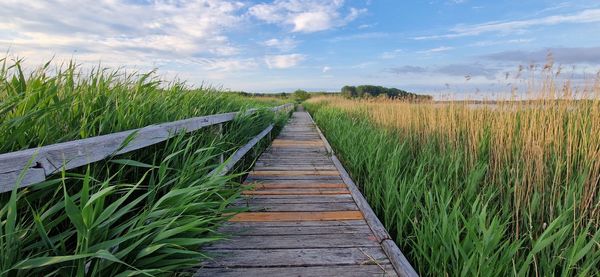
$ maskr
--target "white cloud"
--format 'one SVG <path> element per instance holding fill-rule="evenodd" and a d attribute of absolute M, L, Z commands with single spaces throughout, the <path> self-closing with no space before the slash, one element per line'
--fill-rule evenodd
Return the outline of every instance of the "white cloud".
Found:
<path fill-rule="evenodd" d="M 322 72 L 325 73 L 330 71 L 331 69 L 332 68 L 328 66 L 324 66 L 322 69 Z"/>
<path fill-rule="evenodd" d="M 429 49 L 420 51 L 416 51 L 418 52 L 416 53 L 429 54 L 435 53 L 448 51 L 454 49 L 454 47 L 441 46 L 440 47 Z"/>
<path fill-rule="evenodd" d="M 380 56 L 381 59 L 393 59 L 397 57 L 398 57 L 399 54 L 403 52 L 403 50 L 401 49 L 393 49 L 395 50 L 383 52 Z"/>
<path fill-rule="evenodd" d="M 505 21 L 496 21 L 479 24 L 469 25 L 459 25 L 451 29 L 448 34 L 415 37 L 416 40 L 435 39 L 444 39 L 478 35 L 492 32 L 505 33 L 525 30 L 531 27 L 538 26 L 545 26 L 569 23 L 585 23 L 600 22 L 600 9 L 588 9 L 577 13 L 571 14 L 554 15 L 544 17 L 525 20 Z"/>
<path fill-rule="evenodd" d="M 47 60 L 54 56 L 58 59 L 74 57 L 80 62 L 97 62 L 101 60 L 106 63 L 149 66 L 163 59 L 184 59 L 201 56 L 231 56 L 239 53 L 240 49 L 231 42 L 227 36 L 227 31 L 237 28 L 243 20 L 242 10 L 245 4 L 236 1 L 200 0 L 196 1 L 176 0 L 160 0 L 137 3 L 126 1 L 105 0 L 101 1 L 84 0 L 78 1 L 50 1 L 38 0 L 22 1 L 6 0 L 0 2 L 0 18 L 10 18 L 10 24 L 0 21 L 0 52 L 8 49 L 16 55 L 24 55 L 28 60 L 37 62 Z"/>
<path fill-rule="evenodd" d="M 369 32 L 365 33 L 360 33 L 348 35 L 334 37 L 330 39 L 329 40 L 329 41 L 334 42 L 349 41 L 354 40 L 366 40 L 380 38 L 385 38 L 390 36 L 390 34 L 382 32 Z"/>
<path fill-rule="evenodd" d="M 517 39 L 501 40 L 494 41 L 496 40 L 490 40 L 478 41 L 470 44 L 467 46 L 482 47 L 491 46 L 495 45 L 516 44 L 526 44 L 535 41 L 535 39 L 533 38 L 521 38 Z"/>
<path fill-rule="evenodd" d="M 202 65 L 204 70 L 225 72 L 255 69 L 258 65 L 255 59 L 249 58 L 245 59 L 225 58 L 200 58 L 191 60 Z"/>
<path fill-rule="evenodd" d="M 277 69 L 281 69 L 290 68 L 295 66 L 299 63 L 304 60 L 306 56 L 301 54 L 289 54 L 287 55 L 271 55 L 265 56 L 265 61 L 268 67 L 272 69 L 274 68 Z"/>
<path fill-rule="evenodd" d="M 312 0 L 305 1 L 289 0 L 275 0 L 272 4 L 263 3 L 255 5 L 249 8 L 249 14 L 262 21 L 273 24 L 278 24 L 292 27 L 292 32 L 301 32 L 308 33 L 327 30 L 336 27 L 345 25 L 359 16 L 367 10 L 361 9 L 351 8 L 346 16 L 342 16 L 340 10 L 345 5 L 343 0 L 320 1 Z"/>
<path fill-rule="evenodd" d="M 366 8 L 360 9 L 354 8 L 350 8 L 350 12 L 345 18 L 346 21 L 349 22 L 354 20 L 360 16 L 362 14 L 366 13 L 367 11 L 367 9 Z"/>
<path fill-rule="evenodd" d="M 287 52 L 292 50 L 297 47 L 298 42 L 291 38 L 287 38 L 281 39 L 280 39 L 275 38 L 264 41 L 262 44 L 268 47 L 276 48 L 283 52 Z"/>

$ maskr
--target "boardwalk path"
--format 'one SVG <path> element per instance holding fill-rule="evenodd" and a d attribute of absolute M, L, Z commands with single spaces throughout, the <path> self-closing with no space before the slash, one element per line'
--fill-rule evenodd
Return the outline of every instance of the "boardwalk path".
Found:
<path fill-rule="evenodd" d="M 246 184 L 255 185 L 255 190 L 248 191 L 244 200 L 236 204 L 249 207 L 250 211 L 236 215 L 222 230 L 236 234 L 232 239 L 216 243 L 204 249 L 211 255 L 216 256 L 215 260 L 203 264 L 196 276 L 396 276 L 395 270 L 372 230 L 366 222 L 349 189 L 329 155 L 322 140 L 307 112 L 295 112 L 291 120 L 270 147 L 261 155 L 253 171 L 249 174 Z"/>

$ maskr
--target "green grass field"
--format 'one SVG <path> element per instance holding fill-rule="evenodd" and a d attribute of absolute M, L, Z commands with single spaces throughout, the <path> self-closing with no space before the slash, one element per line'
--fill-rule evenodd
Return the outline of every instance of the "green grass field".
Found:
<path fill-rule="evenodd" d="M 223 137 L 216 127 L 209 127 L 187 134 L 181 134 L 165 142 L 54 176 L 43 183 L 0 195 L 0 275 L 21 276 L 55 275 L 60 276 L 93 276 L 170 275 L 183 272 L 207 257 L 198 248 L 205 244 L 225 237 L 215 229 L 232 214 L 238 211 L 226 207 L 240 195 L 239 177 L 248 167 L 248 163 L 265 145 L 264 140 L 234 172 L 225 176 L 207 176 L 219 163 L 219 154 L 224 153 L 226 157 L 274 121 L 279 129 L 287 117 L 263 109 L 253 115 L 240 117 L 224 125 Z M 197 116 L 279 105 L 284 102 L 268 99 L 248 98 L 207 88 L 192 89 L 179 82 L 164 83 L 155 73 L 141 74 L 98 69 L 86 74 L 72 63 L 56 70 L 50 63 L 26 75 L 18 64 L 0 60 L 0 138 L 2 142 L 0 153 L 104 134 Z"/>

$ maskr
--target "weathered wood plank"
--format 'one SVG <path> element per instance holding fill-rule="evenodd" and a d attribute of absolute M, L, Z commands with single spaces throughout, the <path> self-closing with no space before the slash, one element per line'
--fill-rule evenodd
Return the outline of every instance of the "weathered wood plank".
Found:
<path fill-rule="evenodd" d="M 221 267 L 254 267 L 259 266 L 263 267 L 286 266 L 315 266 L 338 265 L 363 265 L 380 263 L 381 264 L 388 264 L 387 257 L 380 247 L 366 247 L 362 248 L 347 248 L 293 249 L 269 249 L 259 250 L 255 249 L 241 250 L 230 250 L 212 251 L 209 253 L 217 259 L 205 262 L 201 265 L 208 268 Z"/>
<path fill-rule="evenodd" d="M 233 222 L 244 221 L 304 221 L 327 220 L 354 220 L 363 219 L 362 213 L 358 211 L 339 211 L 334 212 L 246 212 L 235 215 L 229 221 Z"/>
<path fill-rule="evenodd" d="M 281 160 L 274 160 L 268 159 L 262 160 L 256 163 L 256 165 L 261 166 L 301 166 L 328 166 L 332 164 L 332 160 L 314 160 L 309 162 L 307 161 L 300 161 L 296 159 L 290 158 L 291 159 Z"/>
<path fill-rule="evenodd" d="M 249 227 L 245 226 L 241 226 L 238 224 L 232 224 L 219 228 L 219 232 L 233 234 L 237 236 L 261 236 L 294 234 L 295 235 L 306 235 L 329 234 L 371 234 L 371 231 L 367 224 L 359 225 L 345 225 L 323 226 L 293 226 L 281 227 L 261 226 L 263 225 Z"/>
<path fill-rule="evenodd" d="M 255 165 L 254 170 L 259 171 L 277 171 L 298 170 L 303 170 L 301 171 L 307 170 L 322 171 L 331 170 L 335 170 L 337 169 L 333 166 L 323 165 L 325 166 L 309 166 L 295 165 L 291 165 L 289 166 L 256 166 Z"/>
<path fill-rule="evenodd" d="M 271 227 L 319 227 L 342 226 L 364 226 L 369 227 L 364 219 L 358 220 L 342 220 L 320 221 L 282 221 L 260 222 L 226 222 L 222 225 L 223 227 L 232 226 L 243 228 L 251 228 L 262 227 L 266 228 Z"/>
<path fill-rule="evenodd" d="M 305 180 L 283 179 L 276 179 L 274 180 L 247 180 L 243 183 L 246 184 L 258 184 L 256 183 L 265 184 L 316 184 L 314 183 L 323 184 L 336 184 L 343 183 L 343 180 L 339 179 L 325 180 Z"/>
<path fill-rule="evenodd" d="M 306 184 L 298 183 L 259 183 L 251 183 L 246 186 L 252 186 L 255 190 L 264 189 L 300 189 L 321 188 L 319 189 L 328 188 L 346 188 L 346 185 L 342 183 L 304 183 Z"/>
<path fill-rule="evenodd" d="M 302 235 L 292 234 L 261 236 L 237 236 L 203 247 L 207 250 L 220 249 L 283 249 L 306 248 L 339 248 L 362 247 L 379 247 L 377 240 L 371 233 L 347 233 L 343 234 L 318 234 Z"/>
<path fill-rule="evenodd" d="M 322 203 L 303 203 L 299 204 L 289 203 L 269 203 L 259 204 L 254 202 L 252 203 L 245 203 L 237 202 L 231 206 L 236 207 L 242 207 L 249 208 L 249 211 L 254 212 L 307 212 L 312 211 L 316 212 L 323 211 L 355 211 L 359 209 L 354 202 L 344 202 Z"/>
<path fill-rule="evenodd" d="M 248 174 L 254 176 L 341 176 L 337 170 L 296 170 L 282 171 L 260 170 L 255 169 Z"/>
<path fill-rule="evenodd" d="M 44 170 L 40 168 L 30 168 L 23 174 L 22 181 L 18 184 L 31 184 L 38 183 L 44 181 L 46 176 Z M 14 188 L 17 183 L 20 173 L 21 172 L 11 172 L 5 173 L 0 174 L 0 192 L 10 191 L 14 189 Z"/>
<path fill-rule="evenodd" d="M 259 190 L 248 190 L 243 192 L 242 194 L 247 195 L 319 195 L 342 194 L 350 194 L 350 191 L 344 188 L 345 189 L 281 189 Z"/>
<path fill-rule="evenodd" d="M 332 277 L 344 276 L 349 277 L 379 276 L 384 277 L 390 277 L 397 276 L 392 266 L 388 264 L 380 265 L 340 265 L 318 266 L 276 267 L 270 267 L 262 268 L 258 267 L 232 268 L 204 268 L 197 271 L 194 276 L 201 277 L 207 276 L 234 277 L 244 276 L 247 277 L 261 277 L 268 276 L 273 277 L 282 276 L 309 276 Z"/>
<path fill-rule="evenodd" d="M 355 203 L 351 195 L 345 194 L 338 194 L 336 195 L 317 195 L 319 196 L 311 195 L 277 195 L 277 197 L 273 196 L 257 195 L 247 196 L 233 203 L 240 203 L 245 205 L 249 205 L 276 204 L 300 204 L 323 203 Z"/>
<path fill-rule="evenodd" d="M 246 179 L 249 181 L 273 180 L 336 180 L 338 181 L 343 179 L 338 176 L 250 176 Z"/>

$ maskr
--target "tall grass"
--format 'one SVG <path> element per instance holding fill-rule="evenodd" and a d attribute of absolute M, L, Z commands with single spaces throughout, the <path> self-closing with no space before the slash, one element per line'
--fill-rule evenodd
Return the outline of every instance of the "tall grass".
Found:
<path fill-rule="evenodd" d="M 128 73 L 122 70 L 115 70 L 99 67 L 87 72 L 73 62 L 54 67 L 51 62 L 28 73 L 23 72 L 21 61 L 10 62 L 6 59 L 0 59 L 0 142 L 0 153 L 105 134 L 147 126 L 156 123 L 168 122 L 197 116 L 236 111 L 250 107 L 264 107 L 283 103 L 270 99 L 250 98 L 231 93 L 225 93 L 209 87 L 191 89 L 183 82 L 176 81 L 164 82 L 155 72 L 143 73 Z"/>
<path fill-rule="evenodd" d="M 433 276 L 504 276 L 508 275 L 531 276 L 591 276 L 600 274 L 600 198 L 598 191 L 600 180 L 600 100 L 569 100 L 557 101 L 547 96 L 564 95 L 573 88 L 550 83 L 541 86 L 542 99 L 534 102 L 501 102 L 495 105 L 475 107 L 459 103 L 408 103 L 389 100 L 370 100 L 354 101 L 337 98 L 312 99 L 305 104 L 361 187 L 371 205 L 395 237 L 396 241 L 421 274 Z M 600 94 L 599 85 L 588 88 L 592 96 Z"/>
<path fill-rule="evenodd" d="M 227 207 L 241 192 L 240 179 L 251 161 L 252 156 L 233 173 L 225 176 L 208 176 L 208 172 L 219 165 L 219 154 L 229 155 L 273 121 L 280 128 L 286 117 L 263 110 L 252 115 L 240 117 L 224 125 L 223 135 L 214 128 L 206 128 L 187 134 L 181 134 L 165 142 L 68 172 L 63 172 L 42 183 L 0 195 L 0 276 L 55 276 L 158 276 L 191 273 L 187 270 L 207 258 L 199 248 L 203 245 L 226 237 L 216 231 L 219 225 L 239 210 Z M 42 68 L 25 78 L 17 63 L 10 66 L 3 65 L 0 83 L 2 118 L 0 125 L 3 151 L 8 151 L 111 132 L 194 116 L 270 105 L 261 102 L 206 89 L 192 90 L 174 83 L 166 88 L 151 75 L 127 75 L 115 70 L 108 75 L 101 70 L 89 75 L 76 74 L 78 68 L 71 64 L 66 71 L 58 71 L 50 76 Z M 265 141 L 258 148 L 265 147 Z"/>

